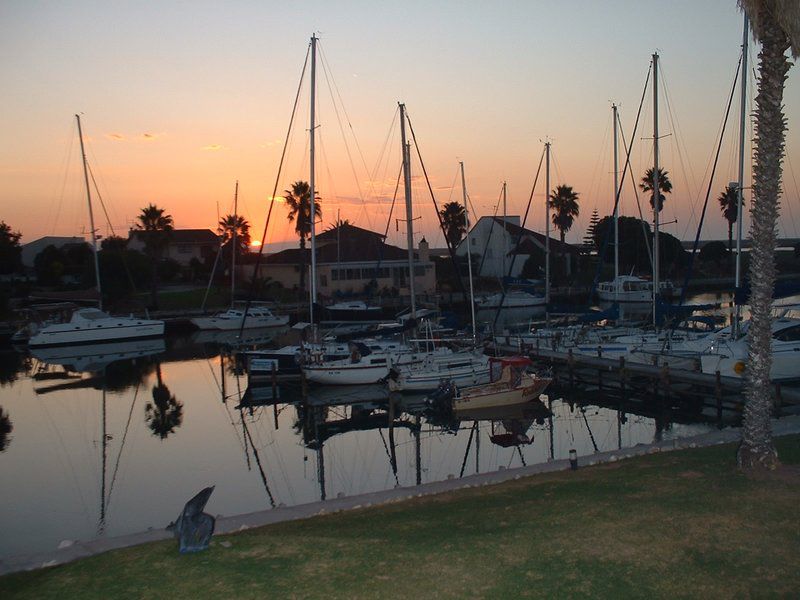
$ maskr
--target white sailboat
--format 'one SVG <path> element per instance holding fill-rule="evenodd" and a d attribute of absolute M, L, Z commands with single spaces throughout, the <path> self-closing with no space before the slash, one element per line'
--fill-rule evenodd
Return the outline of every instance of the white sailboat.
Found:
<path fill-rule="evenodd" d="M 99 308 L 84 308 L 75 310 L 68 322 L 51 324 L 42 327 L 31 333 L 27 343 L 31 347 L 83 344 L 101 342 L 108 342 L 162 336 L 164 332 L 165 321 L 112 316 L 102 311 L 102 298 L 96 233 L 95 229 L 87 163 L 81 126 L 80 116 L 76 114 L 89 216 L 95 272 L 96 284 L 99 300 Z"/>
<path fill-rule="evenodd" d="M 391 370 L 387 383 L 392 391 L 410 392 L 435 391 L 443 382 L 448 381 L 460 388 L 488 383 L 490 379 L 489 357 L 484 355 L 482 351 L 461 351 L 446 355 L 430 355 L 420 363 L 414 363 L 403 366 L 397 366 Z M 470 245 L 469 231 L 470 227 L 468 206 L 463 161 L 460 165 L 464 208 L 465 212 L 466 246 Z M 471 308 L 473 339 L 473 348 L 476 344 L 476 334 L 475 301 L 470 301 Z M 470 299 L 474 297 L 471 261 L 468 261 L 468 268 Z"/>

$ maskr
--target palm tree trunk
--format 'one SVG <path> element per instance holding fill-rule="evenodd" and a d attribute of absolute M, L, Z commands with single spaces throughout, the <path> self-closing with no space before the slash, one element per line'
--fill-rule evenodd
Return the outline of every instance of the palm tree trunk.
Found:
<path fill-rule="evenodd" d="M 301 291 L 305 291 L 305 267 L 306 263 L 304 249 L 305 251 L 305 237 L 301 236 L 300 239 L 300 248 L 301 250 L 299 267 L 300 265 L 299 283 L 299 287 Z"/>
<path fill-rule="evenodd" d="M 158 257 L 152 257 L 151 287 L 151 305 L 154 310 L 158 309 Z"/>
<path fill-rule="evenodd" d="M 761 45 L 755 128 L 755 158 L 753 172 L 753 190 L 751 235 L 752 245 L 749 273 L 751 284 L 751 323 L 749 331 L 749 358 L 746 373 L 745 403 L 742 440 L 737 453 L 737 461 L 741 469 L 774 469 L 778 464 L 777 453 L 772 441 L 771 418 L 773 403 L 770 381 L 771 357 L 771 303 L 776 271 L 775 263 L 776 229 L 786 125 L 782 109 L 784 84 L 790 65 L 784 54 L 789 47 L 788 38 L 777 25 L 768 10 L 762 9 L 759 16 L 765 24 Z"/>

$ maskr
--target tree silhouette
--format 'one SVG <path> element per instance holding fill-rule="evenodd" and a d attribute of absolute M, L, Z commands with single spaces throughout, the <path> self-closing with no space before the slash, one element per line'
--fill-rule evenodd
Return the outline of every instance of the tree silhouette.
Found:
<path fill-rule="evenodd" d="M 157 385 L 153 387 L 152 392 L 153 401 L 145 404 L 145 419 L 153 434 L 159 436 L 162 440 L 167 438 L 170 434 L 174 433 L 176 428 L 181 426 L 183 418 L 183 404 L 178 401 L 163 382 L 160 363 L 157 363 L 156 369 L 157 379 Z"/>
<path fill-rule="evenodd" d="M 7 412 L 0 406 L 0 452 L 5 451 L 8 447 L 11 441 L 10 433 L 13 431 L 13 425 Z"/>
<path fill-rule="evenodd" d="M 150 203 L 147 207 L 141 209 L 136 227 L 140 232 L 144 243 L 145 253 L 151 260 L 151 304 L 156 309 L 158 305 L 157 293 L 158 289 L 158 264 L 168 244 L 173 228 L 173 219 L 171 215 L 164 214 L 166 210 Z"/>
<path fill-rule="evenodd" d="M 445 203 L 439 212 L 444 230 L 445 235 L 451 247 L 455 248 L 461 240 L 467 230 L 466 223 L 466 212 L 464 206 L 456 201 Z"/>
<path fill-rule="evenodd" d="M 561 242 L 565 241 L 566 232 L 570 230 L 573 224 L 575 217 L 579 215 L 579 207 L 578 202 L 579 194 L 573 190 L 572 186 L 564 185 L 559 185 L 556 189 L 551 192 L 549 199 L 550 208 L 554 211 L 551 218 L 554 226 L 559 230 Z"/>
<path fill-rule="evenodd" d="M 732 253 L 733 230 L 733 226 L 736 222 L 738 217 L 738 189 L 736 185 L 728 185 L 721 194 L 718 199 L 722 213 L 728 224 L 728 250 Z"/>
<path fill-rule="evenodd" d="M 658 185 L 661 193 L 659 193 L 659 204 L 658 211 L 662 212 L 666 193 L 671 193 L 672 189 L 672 184 L 670 180 L 668 171 L 658 168 Z M 641 180 L 639 187 L 644 192 L 651 192 L 650 201 L 651 209 L 655 208 L 655 193 L 652 193 L 653 189 L 653 167 L 647 169 Z"/>
<path fill-rule="evenodd" d="M 236 215 L 228 214 L 219 221 L 218 225 L 217 232 L 221 237 L 222 247 L 230 257 L 230 250 L 233 239 L 234 233 L 236 234 L 236 254 L 237 258 L 244 255 L 248 252 L 251 241 L 250 231 L 250 223 L 241 215 Z"/>
<path fill-rule="evenodd" d="M 306 239 L 310 236 L 311 228 L 311 204 L 310 185 L 304 181 L 297 181 L 292 184 L 291 189 L 284 192 L 284 199 L 289 209 L 288 221 L 295 223 L 295 230 L 299 237 L 300 241 L 299 245 L 301 250 L 299 262 L 300 273 L 299 280 L 299 286 L 301 290 L 305 290 L 305 257 Z M 322 217 L 321 202 L 319 196 L 315 195 L 315 217 Z"/>

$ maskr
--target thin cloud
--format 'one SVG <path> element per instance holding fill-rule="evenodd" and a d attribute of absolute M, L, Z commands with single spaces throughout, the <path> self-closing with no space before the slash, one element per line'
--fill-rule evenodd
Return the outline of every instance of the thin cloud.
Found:
<path fill-rule="evenodd" d="M 106 134 L 108 138 L 117 141 L 123 141 L 126 139 L 124 135 L 117 133 Z"/>
<path fill-rule="evenodd" d="M 224 146 L 223 146 L 219 144 L 211 144 L 203 147 L 202 146 L 202 150 L 207 151 L 218 151 L 224 149 Z"/>

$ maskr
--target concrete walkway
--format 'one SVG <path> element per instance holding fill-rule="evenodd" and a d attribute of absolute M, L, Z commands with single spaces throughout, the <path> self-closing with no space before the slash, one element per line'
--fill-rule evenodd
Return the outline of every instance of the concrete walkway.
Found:
<path fill-rule="evenodd" d="M 391 503 L 465 488 L 489 485 L 538 474 L 570 470 L 569 460 L 557 460 L 549 462 L 450 479 L 409 487 L 398 488 L 288 507 L 284 507 L 216 519 L 215 536 L 276 523 L 308 518 L 313 516 Z M 108 551 L 173 538 L 172 533 L 162 529 L 128 535 L 75 542 L 54 551 L 0 559 L 0 575 L 62 564 Z M 701 435 L 579 457 L 579 467 L 591 466 L 659 452 L 737 442 L 740 438 L 740 428 L 728 428 Z M 772 421 L 774 437 L 800 433 L 800 415 Z M 176 515 L 181 508 L 176 506 Z"/>

